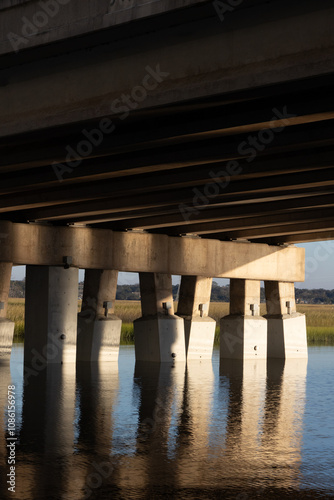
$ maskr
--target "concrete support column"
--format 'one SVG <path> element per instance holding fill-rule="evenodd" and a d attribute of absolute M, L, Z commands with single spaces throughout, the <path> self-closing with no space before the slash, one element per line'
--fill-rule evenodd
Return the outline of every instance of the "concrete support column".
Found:
<path fill-rule="evenodd" d="M 294 283 L 288 282 L 266 281 L 265 285 L 267 313 L 266 317 L 268 325 L 268 357 L 273 358 L 307 358 L 307 340 L 305 315 L 296 312 L 295 294 Z"/>
<path fill-rule="evenodd" d="M 10 321 L 6 318 L 7 314 L 8 301 L 10 285 L 12 267 L 12 263 L 2 262 L 4 263 L 0 263 L 0 362 L 6 362 L 10 360 L 12 344 L 13 343 L 14 327 L 15 326 L 14 322 Z"/>
<path fill-rule="evenodd" d="M 77 357 L 77 361 L 117 361 L 118 359 L 121 330 L 122 321 L 114 313 L 118 275 L 118 271 L 108 270 L 97 270 L 87 269 L 85 275 L 82 308 L 78 316 Z"/>
<path fill-rule="evenodd" d="M 25 335 L 24 356 L 25 364 L 30 365 L 37 371 L 41 370 L 47 363 L 75 362 L 76 354 L 77 321 L 78 301 L 78 269 L 74 268 L 65 269 L 60 267 L 38 266 L 27 266 L 26 275 Z"/>
<path fill-rule="evenodd" d="M 265 359 L 267 355 L 267 323 L 265 319 L 260 316 L 260 281 L 236 279 L 230 279 L 230 314 L 221 319 L 220 348 L 220 357 L 230 359 Z"/>
<path fill-rule="evenodd" d="M 208 317 L 212 284 L 212 278 L 208 278 L 195 276 L 183 276 L 181 281 L 178 308 L 177 315 L 184 318 L 185 344 L 187 359 L 211 359 L 214 340 L 216 323 L 212 318 Z"/>
<path fill-rule="evenodd" d="M 174 314 L 171 275 L 154 273 L 139 273 L 141 295 L 142 317 L 134 321 L 136 361 L 168 362 L 173 361 L 185 361 L 184 320 Z"/>

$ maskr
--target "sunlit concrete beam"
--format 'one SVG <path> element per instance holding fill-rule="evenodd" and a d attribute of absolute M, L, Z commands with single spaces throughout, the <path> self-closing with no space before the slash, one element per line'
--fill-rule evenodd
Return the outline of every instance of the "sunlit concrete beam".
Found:
<path fill-rule="evenodd" d="M 46 225 L 0 222 L 0 233 L 8 235 L 6 245 L 0 247 L 0 262 L 12 262 L 17 265 L 30 265 L 63 266 L 65 256 L 71 256 L 71 266 L 86 269 L 101 269 L 131 272 L 144 272 L 193 276 L 196 269 L 196 276 L 276 281 L 297 282 L 304 281 L 305 269 L 304 258 L 305 252 L 303 248 L 294 247 L 270 246 L 266 244 L 211 240 L 194 237 L 169 237 L 165 235 L 133 231 L 127 232 L 114 232 L 108 229 L 95 229 L 84 227 L 55 227 Z"/>

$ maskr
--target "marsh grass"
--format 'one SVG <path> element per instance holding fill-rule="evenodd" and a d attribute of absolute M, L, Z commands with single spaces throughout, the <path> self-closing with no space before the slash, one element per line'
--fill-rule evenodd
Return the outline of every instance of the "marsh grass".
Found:
<path fill-rule="evenodd" d="M 315 327 L 309 326 L 311 327 L 307 327 L 307 336 L 309 345 L 334 345 L 334 327 Z"/>
<path fill-rule="evenodd" d="M 25 305 L 25 298 L 19 299 L 21 298 L 13 299 L 9 299 L 7 315 L 8 319 L 15 322 L 14 337 L 14 341 L 22 340 L 24 337 L 24 327 Z"/>
<path fill-rule="evenodd" d="M 334 345 L 334 305 L 315 305 L 303 304 L 297 306 L 297 311 L 306 314 L 308 342 L 311 345 Z M 122 325 L 121 344 L 132 343 L 134 339 L 133 328 L 133 321 L 137 318 L 141 316 L 141 306 L 140 301 L 127 301 L 116 301 L 115 308 L 115 312 L 122 320 Z M 9 299 L 7 318 L 15 322 L 15 339 L 16 341 L 24 339 L 24 299 Z M 216 320 L 217 324 L 215 341 L 219 343 L 219 324 L 220 318 L 228 314 L 229 310 L 229 303 L 214 302 L 210 304 L 210 317 Z M 265 314 L 265 304 L 261 304 L 261 314 Z M 78 311 L 81 306 L 81 301 L 78 301 Z M 177 310 L 177 303 L 175 303 L 175 310 Z"/>
<path fill-rule="evenodd" d="M 133 323 L 133 321 L 141 316 L 141 305 L 140 301 L 117 300 L 115 306 L 115 314 L 122 319 L 123 323 Z"/>
<path fill-rule="evenodd" d="M 318 305 L 305 304 L 297 306 L 297 311 L 306 314 L 307 330 L 308 345 L 334 345 L 334 305 Z"/>

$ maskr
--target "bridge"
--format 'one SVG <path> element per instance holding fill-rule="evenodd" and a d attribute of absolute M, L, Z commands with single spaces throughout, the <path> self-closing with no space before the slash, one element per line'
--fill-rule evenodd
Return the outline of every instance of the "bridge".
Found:
<path fill-rule="evenodd" d="M 118 271 L 140 272 L 142 316 L 135 324 L 137 361 L 164 361 L 211 357 L 215 325 L 208 315 L 212 277 L 231 278 L 231 311 L 221 324 L 221 358 L 307 356 L 305 318 L 296 312 L 293 282 L 304 280 L 304 254 L 294 243 L 334 238 L 333 106 L 333 8 L 330 1 L 298 2 L 252 0 L 226 1 L 119 0 L 95 2 L 79 0 L 7 0 L 0 6 L 0 132 L 1 142 L 0 229 L 2 358 L 9 357 L 13 326 L 6 318 L 11 267 L 20 264 L 27 265 L 26 333 L 25 360 L 33 362 L 36 351 L 49 362 L 73 360 L 117 359 L 121 323 L 113 311 Z M 76 299 L 77 269 L 86 269 L 83 306 L 77 322 Z M 170 274 L 182 275 L 178 312 L 174 314 Z M 259 316 L 260 280 L 266 281 L 267 317 Z"/>

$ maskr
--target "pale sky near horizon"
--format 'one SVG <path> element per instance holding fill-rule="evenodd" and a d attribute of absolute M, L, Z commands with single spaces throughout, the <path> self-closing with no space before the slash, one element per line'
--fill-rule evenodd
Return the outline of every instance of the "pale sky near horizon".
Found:
<path fill-rule="evenodd" d="M 310 289 L 315 288 L 334 289 L 334 240 L 300 244 L 296 245 L 305 248 L 305 259 L 306 277 L 305 282 L 295 284 L 299 288 L 306 288 Z M 129 273 L 119 272 L 118 284 L 135 284 L 139 282 L 138 273 Z M 12 279 L 17 280 L 22 280 L 25 275 L 25 266 L 13 266 Z M 221 285 L 228 283 L 229 280 L 223 279 L 214 279 Z M 79 270 L 79 280 L 82 281 L 84 277 L 84 270 Z M 179 282 L 180 277 L 174 275 L 173 280 L 174 284 Z"/>

